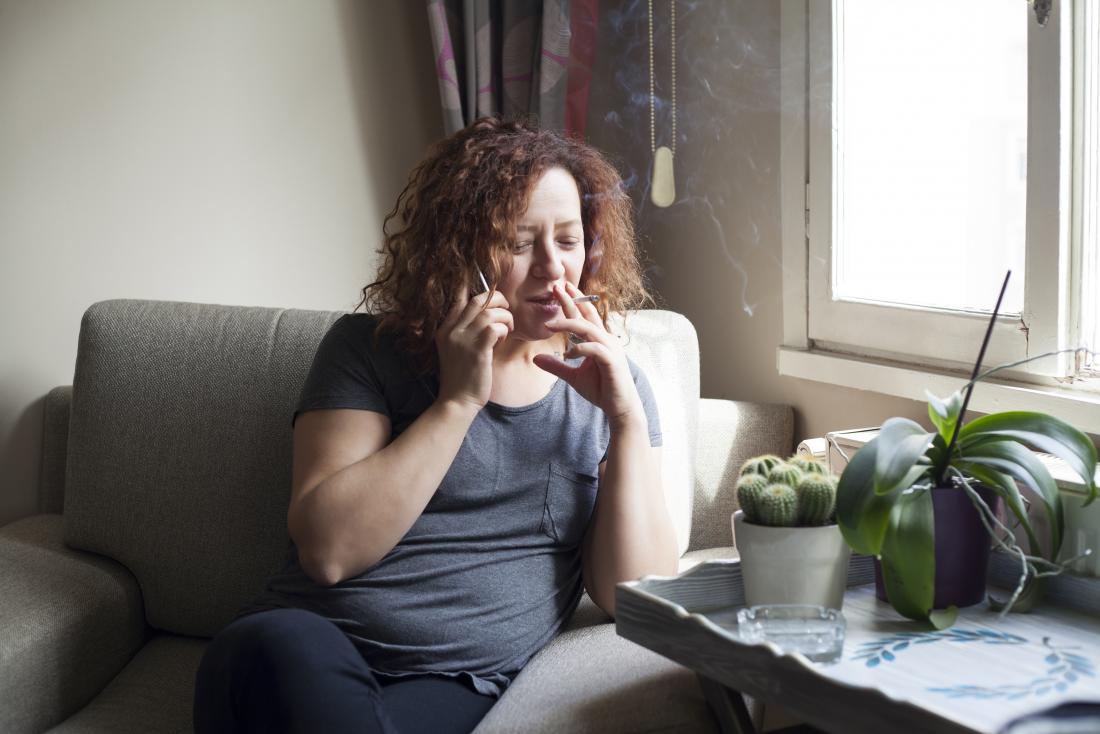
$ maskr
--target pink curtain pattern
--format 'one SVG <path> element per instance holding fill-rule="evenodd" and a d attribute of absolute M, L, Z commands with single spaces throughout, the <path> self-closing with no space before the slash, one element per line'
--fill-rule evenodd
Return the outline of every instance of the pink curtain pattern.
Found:
<path fill-rule="evenodd" d="M 449 135 L 483 115 L 537 114 L 542 126 L 583 136 L 592 68 L 595 52 L 599 0 L 428 0 L 428 8 L 445 129 Z"/>

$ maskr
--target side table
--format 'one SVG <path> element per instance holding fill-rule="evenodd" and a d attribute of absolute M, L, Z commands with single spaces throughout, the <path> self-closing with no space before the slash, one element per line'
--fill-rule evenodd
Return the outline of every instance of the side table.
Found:
<path fill-rule="evenodd" d="M 1048 579 L 1046 598 L 1035 613 L 1001 616 L 982 604 L 962 610 L 954 627 L 939 632 L 905 619 L 874 596 L 872 558 L 853 556 L 843 610 L 848 625 L 843 652 L 837 662 L 815 663 L 798 653 L 784 653 L 772 643 L 746 644 L 738 634 L 736 613 L 745 604 L 739 561 L 709 561 L 675 577 L 650 577 L 618 585 L 616 600 L 618 634 L 694 670 L 725 732 L 752 734 L 754 729 L 740 693 L 778 705 L 812 725 L 829 732 L 880 734 L 883 730 L 936 734 L 995 734 L 1018 717 L 1068 701 L 1100 702 L 1100 682 L 1095 675 L 1100 658 L 1100 587 L 1099 579 L 1065 576 Z M 1011 558 L 995 553 L 991 563 L 990 584 L 1003 588 L 1014 584 L 1018 566 Z"/>

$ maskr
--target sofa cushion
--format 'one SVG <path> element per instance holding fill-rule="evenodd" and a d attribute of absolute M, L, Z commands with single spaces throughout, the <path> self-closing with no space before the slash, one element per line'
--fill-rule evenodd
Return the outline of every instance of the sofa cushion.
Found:
<path fill-rule="evenodd" d="M 67 549 L 62 542 L 62 518 L 58 515 L 38 515 L 13 522 L 0 530 L 0 732 L 33 732 L 45 729 L 87 703 L 127 662 L 145 641 L 146 629 L 139 590 L 131 573 L 111 559 Z"/>
<path fill-rule="evenodd" d="M 592 604 L 595 614 L 580 613 L 594 623 L 568 630 L 542 651 L 529 665 L 476 729 L 475 734 L 589 732 L 665 732 L 714 734 L 719 730 L 692 672 L 615 635 L 614 627 Z M 108 731 L 114 734 L 191 733 L 194 678 L 207 641 L 162 634 L 146 644 L 120 674 L 91 703 L 59 725 L 48 730 L 48 734 L 88 734 Z"/>
<path fill-rule="evenodd" d="M 68 446 L 69 427 L 72 390 L 72 386 L 58 386 L 49 391 L 45 397 L 42 448 L 40 460 L 39 489 L 39 504 L 38 509 L 39 513 L 61 514 L 63 510 L 64 485 Z"/>
<path fill-rule="evenodd" d="M 617 635 L 613 621 L 585 594 L 564 631 L 536 655 L 476 730 L 474 734 L 502 734 L 509 732 L 717 732 L 718 726 L 693 672 Z M 679 574 L 707 560 L 737 558 L 737 551 L 730 546 L 687 553 L 679 562 Z"/>
<path fill-rule="evenodd" d="M 731 515 L 738 509 L 735 488 L 741 465 L 749 458 L 767 453 L 787 454 L 792 450 L 793 422 L 793 409 L 787 405 L 708 399 L 701 399 L 699 403 L 699 432 L 696 457 L 693 518 L 690 547 L 691 551 L 731 545 L 732 541 Z"/>
<path fill-rule="evenodd" d="M 693 519 L 692 515 L 700 383 L 698 339 L 693 325 L 683 315 L 663 310 L 646 310 L 629 315 L 625 321 L 627 337 L 623 349 L 644 371 L 653 389 L 661 421 L 663 437 L 662 458 L 662 477 L 667 507 L 677 533 L 679 554 L 683 554 L 688 548 Z"/>
<path fill-rule="evenodd" d="M 286 511 L 289 500 L 292 438 L 290 419 L 319 340 L 340 313 L 117 299 L 95 304 L 83 315 L 73 389 L 65 495 L 65 541 L 71 546 L 112 557 L 131 569 L 141 587 L 148 622 L 160 630 L 211 637 L 261 588 L 265 578 L 283 566 L 287 546 Z M 662 416 L 667 497 L 682 549 L 686 549 L 690 525 L 698 374 L 698 350 L 694 330 L 684 317 L 666 311 L 644 311 L 628 318 L 627 353 L 648 373 Z"/>
<path fill-rule="evenodd" d="M 586 596 L 570 626 L 532 659 L 475 730 L 475 734 L 532 734 L 641 732 L 716 733 L 719 729 L 693 672 L 616 634 L 615 626 Z"/>
<path fill-rule="evenodd" d="M 91 703 L 56 727 L 48 730 L 49 734 L 150 734 L 193 733 L 192 716 L 194 680 L 207 641 L 168 635 L 152 638 L 116 678 Z"/>
<path fill-rule="evenodd" d="M 476 734 L 523 732 L 717 732 L 717 726 L 694 675 L 685 668 L 616 635 L 611 619 L 585 595 L 565 631 L 538 654 L 476 730 Z M 207 641 L 170 635 L 159 635 L 150 640 L 93 702 L 51 730 L 48 734 L 191 732 L 194 679 Z M 726 548 L 688 553 L 680 562 L 680 572 L 708 559 L 736 557 L 734 549 Z"/>
<path fill-rule="evenodd" d="M 211 637 L 261 588 L 264 578 L 282 566 L 287 546 L 286 512 L 290 494 L 291 438 L 290 416 L 319 340 L 338 313 L 147 301 L 115 300 L 90 306 L 82 321 L 74 381 L 65 501 L 65 541 L 74 547 L 110 556 L 130 568 L 141 586 L 148 622 L 157 629 Z"/>

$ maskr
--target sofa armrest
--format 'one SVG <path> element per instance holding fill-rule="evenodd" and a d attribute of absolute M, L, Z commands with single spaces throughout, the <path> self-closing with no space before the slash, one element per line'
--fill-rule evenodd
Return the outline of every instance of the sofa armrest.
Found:
<path fill-rule="evenodd" d="M 0 681 L 0 732 L 35 732 L 44 730 L 68 717 L 92 699 L 126 664 L 145 641 L 147 633 L 140 590 L 134 576 L 120 564 L 103 557 L 67 548 L 62 541 L 62 516 L 53 514 L 28 517 L 0 528 Z"/>
<path fill-rule="evenodd" d="M 45 399 L 39 488 L 38 493 L 38 513 L 62 513 L 64 495 L 71 405 L 72 401 L 72 386 L 58 386 L 48 392 Z"/>
<path fill-rule="evenodd" d="M 735 483 L 741 466 L 748 458 L 769 452 L 785 456 L 793 451 L 793 410 L 791 406 L 715 399 L 700 399 L 692 530 L 689 551 L 732 545 L 730 515 L 736 510 Z"/>

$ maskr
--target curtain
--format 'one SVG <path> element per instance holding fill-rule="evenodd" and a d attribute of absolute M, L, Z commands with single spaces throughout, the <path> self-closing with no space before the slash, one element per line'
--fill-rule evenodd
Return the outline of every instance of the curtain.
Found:
<path fill-rule="evenodd" d="M 542 126 L 583 137 L 595 48 L 599 0 L 428 0 L 428 10 L 446 133 L 451 134 L 481 116 L 536 114 Z"/>

